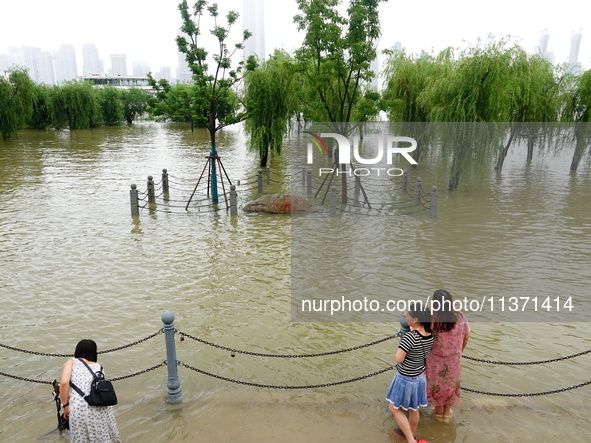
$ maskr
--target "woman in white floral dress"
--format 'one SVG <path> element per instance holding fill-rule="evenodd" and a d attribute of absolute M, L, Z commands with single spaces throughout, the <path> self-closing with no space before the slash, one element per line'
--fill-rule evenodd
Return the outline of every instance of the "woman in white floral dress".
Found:
<path fill-rule="evenodd" d="M 70 359 L 65 363 L 60 382 L 60 397 L 64 411 L 64 417 L 69 418 L 70 436 L 71 441 L 75 443 L 120 443 L 121 439 L 116 424 L 113 411 L 111 406 L 90 406 L 83 397 L 74 390 L 70 390 L 70 381 L 88 395 L 92 379 L 92 375 L 80 360 L 84 360 L 94 372 L 101 370 L 101 365 L 97 363 L 97 344 L 92 340 L 81 340 L 76 347 L 74 358 Z"/>

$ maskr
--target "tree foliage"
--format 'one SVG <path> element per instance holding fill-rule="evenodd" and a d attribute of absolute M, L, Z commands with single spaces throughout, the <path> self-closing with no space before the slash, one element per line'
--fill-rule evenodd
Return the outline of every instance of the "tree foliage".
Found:
<path fill-rule="evenodd" d="M 219 16 L 219 9 L 216 3 L 210 5 L 204 0 L 197 0 L 191 9 L 186 0 L 183 0 L 179 5 L 182 22 L 181 30 L 183 34 L 177 37 L 177 46 L 180 52 L 184 54 L 193 78 L 194 87 L 191 99 L 191 110 L 188 114 L 192 116 L 198 126 L 207 128 L 210 134 L 211 145 L 215 147 L 215 135 L 217 131 L 224 127 L 244 120 L 247 116 L 245 110 L 235 105 L 232 93 L 233 89 L 248 71 L 255 67 L 254 59 L 250 57 L 247 62 L 241 60 L 236 63 L 236 68 L 232 68 L 232 58 L 238 50 L 243 49 L 243 43 L 252 33 L 244 31 L 241 40 L 230 49 L 228 40 L 232 27 L 236 22 L 239 16 L 237 12 L 231 11 L 227 13 L 225 26 L 218 24 Z M 201 42 L 203 29 L 201 23 L 207 11 L 213 23 L 210 33 L 214 38 L 217 46 L 211 56 Z M 159 92 L 171 91 L 173 87 L 165 80 L 155 81 L 151 79 L 150 84 Z M 205 112 L 193 112 L 196 110 L 204 110 Z"/>
<path fill-rule="evenodd" d="M 107 86 L 99 90 L 98 99 L 102 113 L 102 120 L 105 125 L 111 126 L 120 124 L 123 119 L 123 110 L 121 98 L 121 92 L 117 89 L 111 86 Z"/>
<path fill-rule="evenodd" d="M 571 162 L 570 171 L 576 171 L 581 160 L 587 151 L 588 153 L 591 148 L 591 70 L 587 70 L 581 75 L 573 79 L 574 83 L 571 93 L 567 97 L 563 114 L 563 120 L 575 123 L 574 129 L 575 149 Z"/>
<path fill-rule="evenodd" d="M 497 41 L 492 38 L 486 43 L 480 41 L 464 51 L 456 59 L 449 48 L 436 56 L 423 53 L 418 57 L 407 56 L 404 52 L 390 51 L 386 71 L 386 87 L 382 96 L 384 106 L 393 121 L 456 123 L 452 132 L 443 125 L 437 125 L 440 153 L 443 161 L 451 161 L 449 189 L 456 189 L 460 183 L 460 179 L 468 170 L 485 171 L 492 162 L 499 171 L 512 143 L 520 138 L 528 141 L 528 162 L 533 157 L 533 145 L 552 135 L 549 126 L 535 125 L 531 122 L 554 122 L 559 118 L 563 85 L 553 66 L 538 54 L 530 55 L 508 38 Z M 480 123 L 484 127 L 477 129 L 477 125 L 468 125 L 463 123 Z"/>
<path fill-rule="evenodd" d="M 296 97 L 296 80 L 293 75 L 294 69 L 294 61 L 288 54 L 282 51 L 277 50 L 268 60 L 264 62 L 246 78 L 244 99 L 249 111 L 249 117 L 245 122 L 245 128 L 249 138 L 249 149 L 259 153 L 261 166 L 266 168 L 269 152 L 274 152 L 280 155 L 283 144 L 283 139 L 288 132 L 290 119 L 296 111 L 297 102 Z"/>
<path fill-rule="evenodd" d="M 122 90 L 120 95 L 122 110 L 123 108 L 123 116 L 127 124 L 132 124 L 134 120 L 143 115 L 146 111 L 148 103 L 148 95 L 146 91 L 138 88 L 132 88 L 127 90 Z"/>
<path fill-rule="evenodd" d="M 17 131 L 27 120 L 32 113 L 35 96 L 35 86 L 33 82 L 29 77 L 25 68 L 11 68 L 2 75 L 0 72 L 0 134 L 4 140 L 16 135 Z"/>
<path fill-rule="evenodd" d="M 69 127 L 70 130 L 85 129 L 98 126 L 102 119 L 102 115 L 99 100 L 90 82 L 69 81 L 60 86 L 54 86 L 48 100 L 48 107 L 54 127 L 58 128 Z"/>
<path fill-rule="evenodd" d="M 379 5 L 382 0 L 350 0 L 346 17 L 338 12 L 339 0 L 297 0 L 300 13 L 294 19 L 299 31 L 305 31 L 302 46 L 297 50 L 295 55 L 304 86 L 301 95 L 302 111 L 305 120 L 320 122 L 333 122 L 333 131 L 348 135 L 356 126 L 350 123 L 366 121 L 373 115 L 378 113 L 379 96 L 367 88 L 374 75 L 370 64 L 376 57 L 376 45 L 380 36 Z"/>

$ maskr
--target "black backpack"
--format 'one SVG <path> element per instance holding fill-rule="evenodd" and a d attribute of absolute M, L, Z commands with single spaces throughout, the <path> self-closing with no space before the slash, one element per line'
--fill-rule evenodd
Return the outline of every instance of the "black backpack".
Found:
<path fill-rule="evenodd" d="M 105 379 L 102 370 L 102 365 L 100 370 L 95 373 L 84 360 L 79 359 L 87 368 L 91 373 L 93 377 L 90 389 L 90 393 L 87 395 L 73 383 L 70 380 L 70 386 L 85 399 L 88 404 L 92 406 L 112 406 L 117 404 L 117 399 L 115 391 L 111 381 Z"/>

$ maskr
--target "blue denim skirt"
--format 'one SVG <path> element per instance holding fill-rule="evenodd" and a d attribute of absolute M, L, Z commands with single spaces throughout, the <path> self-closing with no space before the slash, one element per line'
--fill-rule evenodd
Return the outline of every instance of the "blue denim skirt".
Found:
<path fill-rule="evenodd" d="M 415 377 L 411 377 L 405 376 L 397 372 L 393 379 L 387 394 L 386 399 L 396 408 L 401 407 L 405 410 L 411 409 L 417 411 L 419 407 L 423 407 L 428 405 L 426 386 L 426 377 L 424 373 Z"/>

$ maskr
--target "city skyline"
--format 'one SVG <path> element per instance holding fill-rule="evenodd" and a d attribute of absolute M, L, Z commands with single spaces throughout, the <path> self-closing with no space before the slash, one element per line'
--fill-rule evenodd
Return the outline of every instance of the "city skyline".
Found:
<path fill-rule="evenodd" d="M 0 58 L 7 55 L 9 47 L 28 47 L 56 57 L 62 45 L 75 47 L 78 75 L 83 75 L 82 58 L 82 46 L 87 43 L 96 44 L 105 74 L 109 74 L 112 53 L 127 56 L 127 73 L 133 73 L 136 65 L 147 66 L 155 74 L 163 67 L 175 77 L 179 62 L 175 39 L 180 23 L 180 15 L 177 8 L 179 0 L 162 0 L 156 10 L 146 8 L 137 0 L 116 3 L 112 0 L 104 0 L 103 7 L 96 8 L 71 0 L 58 0 L 50 4 L 37 0 L 31 0 L 26 4 L 16 2 L 0 6 L 1 17 L 14 17 L 14 20 L 3 20 L 0 33 Z M 573 35 L 582 34 L 582 40 L 578 41 L 578 60 L 584 69 L 591 68 L 591 38 L 585 38 L 585 21 L 591 19 L 591 6 L 581 1 L 566 0 L 561 3 L 561 8 L 530 7 L 515 1 L 500 0 L 494 9 L 485 15 L 474 11 L 472 3 L 462 0 L 453 0 L 447 3 L 429 2 L 421 6 L 388 2 L 380 5 L 382 33 L 378 49 L 392 48 L 399 41 L 408 53 L 437 52 L 446 47 L 464 48 L 480 39 L 486 40 L 489 33 L 498 39 L 510 35 L 527 51 L 532 53 L 540 50 L 542 35 L 547 34 L 546 51 L 553 54 L 553 63 L 568 63 L 572 46 L 571 39 Z M 264 10 L 266 19 L 250 31 L 264 32 L 266 46 L 261 50 L 268 54 L 278 47 L 291 52 L 300 45 L 303 34 L 297 32 L 292 17 L 298 13 L 296 1 L 273 2 L 269 0 L 256 0 L 255 6 Z M 256 17 L 255 7 L 244 7 L 244 0 L 228 0 L 220 3 L 221 14 L 225 14 L 230 9 L 238 11 L 241 15 L 231 35 L 241 37 L 243 23 Z M 32 6 L 37 12 L 34 16 L 26 13 Z M 260 45 L 260 37 L 250 43 Z M 83 20 L 92 15 L 93 21 Z M 207 22 L 203 25 L 208 29 L 211 25 Z"/>

